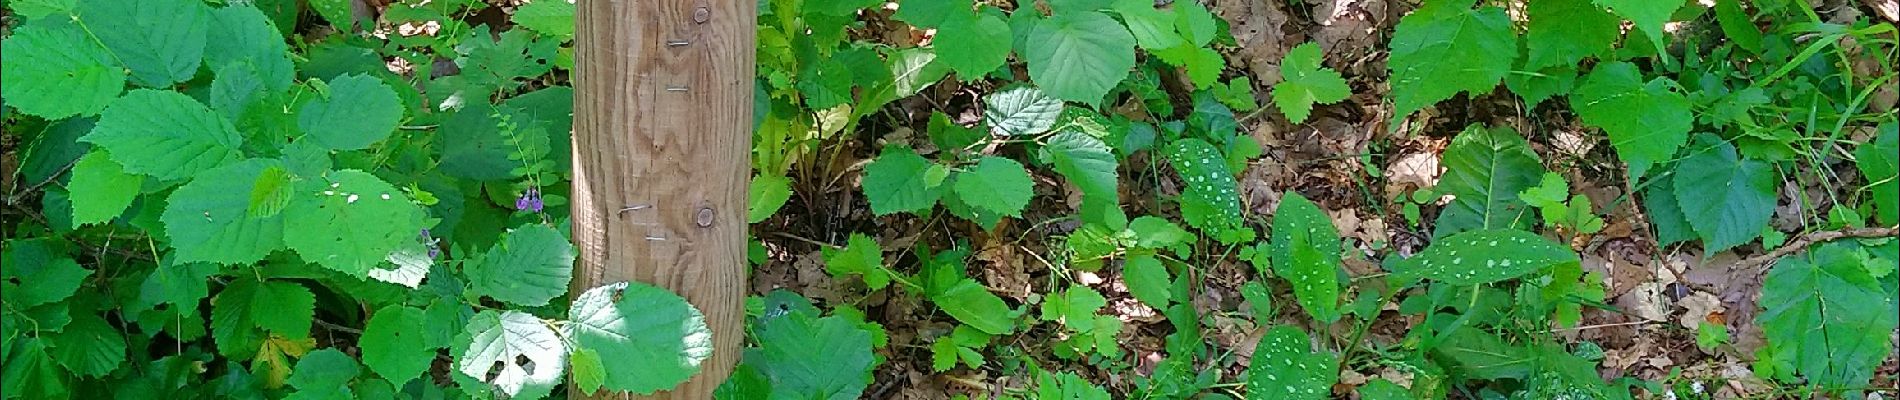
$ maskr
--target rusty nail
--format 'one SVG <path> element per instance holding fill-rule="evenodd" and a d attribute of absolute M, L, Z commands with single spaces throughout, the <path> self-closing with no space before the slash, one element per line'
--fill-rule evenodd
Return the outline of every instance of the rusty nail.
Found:
<path fill-rule="evenodd" d="M 701 227 L 710 227 L 714 221 L 714 210 L 709 207 L 703 207 L 698 212 L 696 216 L 696 222 Z"/>
<path fill-rule="evenodd" d="M 710 10 L 704 6 L 700 6 L 695 9 L 693 13 L 693 20 L 695 23 L 702 24 L 706 23 L 710 17 Z"/>

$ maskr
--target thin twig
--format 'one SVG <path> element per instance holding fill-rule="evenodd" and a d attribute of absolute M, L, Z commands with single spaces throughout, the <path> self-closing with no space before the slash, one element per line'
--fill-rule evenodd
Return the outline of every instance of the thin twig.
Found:
<path fill-rule="evenodd" d="M 1767 253 L 1745 259 L 1739 265 L 1745 268 L 1752 266 L 1757 274 L 1763 273 L 1774 261 L 1818 243 L 1847 238 L 1888 238 L 1900 236 L 1900 226 L 1890 227 L 1854 228 L 1839 230 L 1812 232 L 1799 237 L 1788 243 Z"/>
<path fill-rule="evenodd" d="M 1652 320 L 1640 319 L 1635 321 L 1581 326 L 1565 328 L 1552 328 L 1548 332 L 1553 333 L 1567 331 L 1579 331 L 1603 328 L 1637 325 L 1643 325 L 1667 322 L 1666 320 Z"/>
<path fill-rule="evenodd" d="M 314 322 L 330 330 L 353 334 L 359 336 L 364 335 L 361 330 L 339 325 L 319 319 L 313 319 Z"/>

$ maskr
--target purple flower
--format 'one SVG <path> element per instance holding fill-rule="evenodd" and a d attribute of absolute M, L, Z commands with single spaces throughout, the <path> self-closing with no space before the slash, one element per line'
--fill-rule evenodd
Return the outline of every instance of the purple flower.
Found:
<path fill-rule="evenodd" d="M 516 200 L 515 204 L 516 210 L 531 210 L 537 213 L 542 212 L 544 205 L 541 194 L 537 188 L 529 188 Z"/>

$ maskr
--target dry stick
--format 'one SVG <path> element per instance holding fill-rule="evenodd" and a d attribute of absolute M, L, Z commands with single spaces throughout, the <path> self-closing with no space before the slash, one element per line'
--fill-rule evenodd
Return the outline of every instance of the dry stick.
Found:
<path fill-rule="evenodd" d="M 1847 238 L 1888 238 L 1900 236 L 1900 226 L 1893 227 L 1852 228 L 1840 230 L 1812 232 L 1797 238 L 1793 241 L 1770 252 L 1745 259 L 1739 265 L 1744 267 L 1752 266 L 1757 274 L 1763 273 L 1768 266 L 1778 259 L 1804 249 L 1812 245 L 1828 241 Z"/>

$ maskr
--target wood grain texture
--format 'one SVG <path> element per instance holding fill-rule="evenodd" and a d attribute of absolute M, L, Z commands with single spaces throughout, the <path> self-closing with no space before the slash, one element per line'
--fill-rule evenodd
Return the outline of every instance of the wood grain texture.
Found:
<path fill-rule="evenodd" d="M 676 291 L 703 312 L 713 335 L 714 354 L 702 364 L 702 372 L 673 391 L 641 398 L 708 399 L 729 374 L 741 354 L 745 278 L 746 192 L 749 173 L 756 11 L 756 0 L 582 0 L 577 3 L 574 137 L 573 237 L 580 253 L 572 294 L 603 284 L 630 280 L 650 283 Z M 636 398 L 631 396 L 574 394 L 573 398 Z"/>

